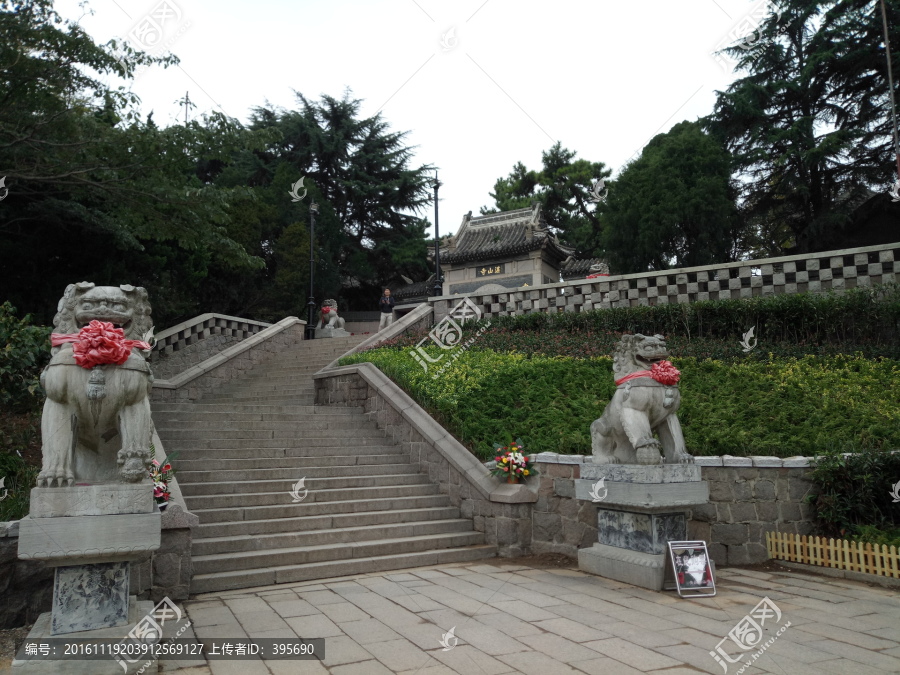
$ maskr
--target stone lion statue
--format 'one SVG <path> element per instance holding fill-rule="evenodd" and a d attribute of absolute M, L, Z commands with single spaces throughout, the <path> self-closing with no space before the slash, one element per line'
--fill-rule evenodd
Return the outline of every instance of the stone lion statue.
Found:
<path fill-rule="evenodd" d="M 316 327 L 318 330 L 324 327 L 339 328 L 344 328 L 345 320 L 337 315 L 337 304 L 335 300 L 331 299 L 327 299 L 323 303 L 319 313 L 319 321 Z"/>
<path fill-rule="evenodd" d="M 661 449 L 667 463 L 692 463 L 694 458 L 686 452 L 681 426 L 676 414 L 680 404 L 680 395 L 677 385 L 679 373 L 667 360 L 669 356 L 664 338 L 660 335 L 650 336 L 637 334 L 623 336 L 615 349 L 613 360 L 613 372 L 618 386 L 614 395 L 601 417 L 591 424 L 593 460 L 595 464 L 621 463 L 626 464 L 659 464 L 662 460 Z"/>
<path fill-rule="evenodd" d="M 42 439 L 42 470 L 38 477 L 38 487 L 62 487 L 82 483 L 137 482 L 147 477 L 147 468 L 151 461 L 151 415 L 149 395 L 153 379 L 147 360 L 141 350 L 149 351 L 152 347 L 139 339 L 152 333 L 151 309 L 145 289 L 126 285 L 115 287 L 98 287 L 88 281 L 69 285 L 59 303 L 52 338 L 52 359 L 39 378 L 47 394 L 41 423 Z"/>

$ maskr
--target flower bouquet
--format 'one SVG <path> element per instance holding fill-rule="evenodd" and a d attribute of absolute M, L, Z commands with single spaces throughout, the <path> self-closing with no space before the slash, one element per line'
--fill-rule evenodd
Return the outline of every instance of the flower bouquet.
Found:
<path fill-rule="evenodd" d="M 168 487 L 168 483 L 176 472 L 168 461 L 169 457 L 165 457 L 162 464 L 154 458 L 149 469 L 149 474 L 154 486 L 154 498 L 161 511 L 167 506 L 171 496 Z"/>
<path fill-rule="evenodd" d="M 506 479 L 508 483 L 517 483 L 537 474 L 534 462 L 523 453 L 524 448 L 521 440 L 517 439 L 510 446 L 501 446 L 498 442 L 494 444 L 496 466 L 491 470 L 491 474 Z"/>

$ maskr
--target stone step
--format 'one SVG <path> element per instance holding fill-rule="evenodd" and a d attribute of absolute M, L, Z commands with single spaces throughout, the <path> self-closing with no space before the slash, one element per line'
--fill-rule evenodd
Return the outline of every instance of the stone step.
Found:
<path fill-rule="evenodd" d="M 364 419 L 349 418 L 340 424 L 332 424 L 330 428 L 326 426 L 309 428 L 298 425 L 285 424 L 277 428 L 266 428 L 265 422 L 250 428 L 226 428 L 221 426 L 213 429 L 204 429 L 156 427 L 161 439 L 176 439 L 182 441 L 204 440 L 212 437 L 217 440 L 252 439 L 256 440 L 273 439 L 301 439 L 311 441 L 322 439 L 379 439 L 383 442 L 386 435 L 373 424 Z"/>
<path fill-rule="evenodd" d="M 267 459 L 284 457 L 289 458 L 313 458 L 325 456 L 337 456 L 342 455 L 348 451 L 347 445 L 336 445 L 285 447 L 286 443 L 282 440 L 272 447 L 243 447 L 239 444 L 235 447 L 216 446 L 199 448 L 189 443 L 180 443 L 164 438 L 165 450 L 171 455 L 178 451 L 178 461 L 191 460 L 220 459 L 249 459 L 258 458 Z M 365 445 L 366 454 L 378 455 L 391 454 L 403 454 L 403 450 L 397 445 Z"/>
<path fill-rule="evenodd" d="M 290 457 L 233 459 L 223 458 L 195 459 L 182 459 L 179 454 L 177 463 L 178 475 L 188 472 L 208 472 L 223 476 L 222 472 L 237 471 L 246 471 L 260 469 L 273 469 L 284 470 L 332 468 L 341 467 L 371 467 L 383 465 L 409 464 L 409 455 L 400 452 L 377 455 L 360 454 L 311 457 Z"/>
<path fill-rule="evenodd" d="M 252 480 L 244 479 L 223 480 L 215 474 L 212 481 L 194 482 L 178 480 L 185 497 L 193 498 L 208 495 L 247 495 L 255 493 L 281 493 L 289 496 L 298 481 L 305 478 L 304 486 L 312 494 L 325 490 L 368 488 L 430 484 L 426 475 L 418 473 L 395 473 L 380 475 L 371 475 L 312 477 L 304 476 L 302 470 L 297 470 L 297 476 L 286 479 L 283 472 L 281 478 Z"/>
<path fill-rule="evenodd" d="M 196 539 L 192 542 L 192 558 L 196 561 L 199 557 L 226 554 L 238 554 L 337 545 L 347 545 L 384 539 L 398 539 L 446 534 L 473 533 L 473 521 L 466 519 L 448 519 L 389 523 L 294 532 L 289 532 Z M 318 560 L 301 560 L 297 562 L 312 562 Z M 225 571 L 219 569 L 207 571 Z"/>
<path fill-rule="evenodd" d="M 272 429 L 301 427 L 307 425 L 311 428 L 322 428 L 322 426 L 331 424 L 342 427 L 351 426 L 357 424 L 375 427 L 374 423 L 361 414 L 349 416 L 303 415 L 266 415 L 269 419 L 260 419 L 260 414 L 240 416 L 220 414 L 186 413 L 180 418 L 175 418 L 172 413 L 154 415 L 154 422 L 157 429 L 183 430 L 188 429 L 239 429 L 243 428 L 254 429 L 270 428 Z"/>
<path fill-rule="evenodd" d="M 307 488 L 312 489 L 311 479 L 354 477 L 368 475 L 403 475 L 418 474 L 418 465 L 405 464 L 355 465 L 287 467 L 232 470 L 211 470 L 208 466 L 198 470 L 192 470 L 179 464 L 178 474 L 180 485 L 196 484 L 219 481 L 228 482 L 247 482 L 274 481 L 283 478 L 289 471 L 291 475 L 301 475 L 309 481 Z M 195 490 L 192 494 L 199 494 Z"/>
<path fill-rule="evenodd" d="M 252 457 L 257 455 L 256 450 L 264 448 L 279 448 L 288 450 L 305 451 L 292 453 L 301 456 L 305 454 L 311 456 L 325 452 L 340 454 L 341 449 L 347 449 L 349 444 L 347 437 L 317 438 L 298 438 L 240 439 L 220 439 L 214 438 L 192 439 L 184 439 L 177 436 L 160 435 L 168 453 L 178 450 L 183 453 L 200 451 L 203 456 L 214 454 L 203 450 L 220 450 L 241 449 L 243 453 L 236 456 Z M 352 446 L 365 447 L 368 453 L 372 447 L 384 447 L 387 443 L 385 437 L 368 437 L 352 438 Z"/>
<path fill-rule="evenodd" d="M 311 393 L 307 395 L 299 395 L 295 397 L 278 395 L 269 397 L 251 396 L 237 396 L 233 397 L 223 396 L 217 396 L 203 399 L 204 403 L 219 404 L 252 405 L 313 405 L 314 397 Z"/>
<path fill-rule="evenodd" d="M 151 409 L 155 420 L 157 413 L 166 415 L 171 414 L 178 415 L 189 414 L 196 414 L 225 415 L 229 417 L 241 415 L 263 415 L 262 420 L 271 415 L 320 415 L 333 416 L 356 415 L 365 411 L 362 407 L 349 406 L 345 407 L 337 406 L 292 405 L 285 406 L 269 405 L 233 405 L 198 403 L 170 403 L 154 402 Z"/>
<path fill-rule="evenodd" d="M 456 548 L 484 543 L 484 533 L 470 531 L 466 532 L 454 532 L 356 542 L 305 546 L 259 551 L 247 551 L 191 556 L 195 575 L 283 566 L 401 554 L 444 548 Z"/>
<path fill-rule="evenodd" d="M 357 527 L 432 520 L 459 519 L 459 508 L 451 506 L 404 509 L 388 509 L 347 513 L 328 513 L 319 515 L 279 518 L 234 522 L 202 523 L 194 531 L 194 541 L 209 538 L 248 536 L 288 532 L 305 532 L 335 528 Z"/>
<path fill-rule="evenodd" d="M 328 578 L 442 564 L 468 562 L 497 556 L 497 546 L 482 544 L 464 547 L 428 550 L 408 553 L 339 560 L 332 560 L 302 565 L 290 565 L 207 574 L 195 574 L 191 583 L 191 594 L 206 593 Z"/>
<path fill-rule="evenodd" d="M 451 505 L 447 494 L 433 493 L 432 494 L 385 497 L 374 495 L 363 501 L 356 499 L 317 502 L 307 500 L 297 503 L 266 505 L 252 505 L 240 504 L 229 507 L 217 507 L 190 509 L 200 517 L 201 527 L 205 524 L 235 523 L 266 520 L 270 521 L 303 517 L 324 516 L 329 517 L 346 514 L 353 514 L 372 511 L 387 511 L 447 507 Z"/>
<path fill-rule="evenodd" d="M 305 499 L 317 502 L 344 501 L 352 499 L 364 500 L 377 497 L 382 498 L 426 496 L 437 493 L 438 487 L 428 482 L 420 484 L 356 487 L 310 491 Z M 272 506 L 289 505 L 293 499 L 289 490 L 273 492 L 254 492 L 242 494 L 210 494 L 195 496 L 184 494 L 186 505 L 190 511 L 209 509 L 261 506 Z M 201 522 L 206 522 L 201 515 Z"/>

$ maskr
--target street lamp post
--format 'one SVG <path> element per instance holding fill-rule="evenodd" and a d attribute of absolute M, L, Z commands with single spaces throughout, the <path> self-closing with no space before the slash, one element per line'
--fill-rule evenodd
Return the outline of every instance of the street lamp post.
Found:
<path fill-rule="evenodd" d="M 315 338 L 315 324 L 316 304 L 314 294 L 314 266 L 315 262 L 314 253 L 315 229 L 315 218 L 318 212 L 318 203 L 312 202 L 309 209 L 310 217 L 309 246 L 310 250 L 309 271 L 310 275 L 309 284 L 309 297 L 307 305 L 308 313 L 307 323 L 305 331 L 305 339 L 310 340 Z"/>
<path fill-rule="evenodd" d="M 440 255 L 439 215 L 438 198 L 438 192 L 441 185 L 436 171 L 433 184 L 434 192 L 434 199 L 435 213 L 434 217 L 435 231 L 435 279 L 433 291 L 434 296 L 441 296 L 443 293 L 441 278 Z"/>

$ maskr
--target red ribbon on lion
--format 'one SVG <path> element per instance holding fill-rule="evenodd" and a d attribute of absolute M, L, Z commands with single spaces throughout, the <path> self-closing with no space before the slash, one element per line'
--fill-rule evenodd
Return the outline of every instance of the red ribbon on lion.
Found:
<path fill-rule="evenodd" d="M 618 386 L 630 380 L 643 377 L 650 377 L 664 385 L 676 385 L 680 379 L 680 373 L 671 362 L 664 360 L 654 364 L 650 370 L 645 370 L 637 371 L 615 381 L 615 384 Z"/>
<path fill-rule="evenodd" d="M 68 343 L 73 343 L 73 352 L 76 363 L 83 368 L 89 369 L 99 365 L 113 364 L 121 365 L 126 362 L 133 348 L 138 348 L 142 350 L 152 350 L 151 345 L 143 341 L 125 339 L 124 330 L 120 328 L 115 328 L 114 324 L 97 320 L 92 320 L 89 325 L 84 327 L 76 334 L 67 334 L 51 333 L 51 346 L 56 347 Z"/>

